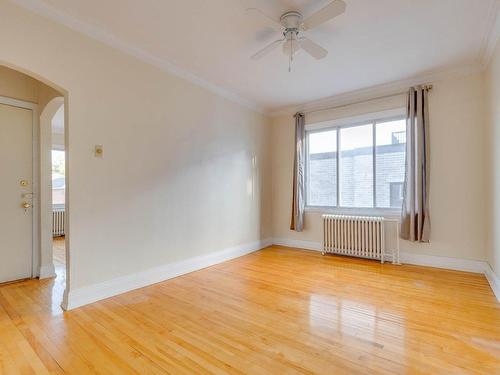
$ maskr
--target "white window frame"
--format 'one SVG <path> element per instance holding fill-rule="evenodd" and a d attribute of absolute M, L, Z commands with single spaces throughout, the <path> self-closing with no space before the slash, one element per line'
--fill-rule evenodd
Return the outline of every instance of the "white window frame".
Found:
<path fill-rule="evenodd" d="M 406 108 L 398 108 L 394 109 L 345 118 L 338 119 L 316 123 L 306 124 L 306 159 L 305 168 L 306 190 L 306 211 L 339 214 L 364 215 L 380 215 L 385 217 L 394 218 L 399 217 L 402 209 L 376 207 L 376 127 L 377 123 L 406 119 Z M 340 129 L 349 128 L 368 124 L 371 124 L 373 132 L 373 203 L 375 207 L 344 207 L 340 206 L 340 188 L 339 184 L 340 176 L 339 170 L 340 162 Z M 309 134 L 314 133 L 323 132 L 329 130 L 337 130 L 337 171 L 336 176 L 337 182 L 336 187 L 337 201 L 337 206 L 314 206 L 308 204 L 309 174 L 308 168 L 309 164 Z"/>

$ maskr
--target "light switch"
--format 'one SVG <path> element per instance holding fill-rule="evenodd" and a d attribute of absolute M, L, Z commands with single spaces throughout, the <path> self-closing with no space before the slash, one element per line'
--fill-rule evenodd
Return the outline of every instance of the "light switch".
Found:
<path fill-rule="evenodd" d="M 103 145 L 95 145 L 95 157 L 103 157 Z"/>

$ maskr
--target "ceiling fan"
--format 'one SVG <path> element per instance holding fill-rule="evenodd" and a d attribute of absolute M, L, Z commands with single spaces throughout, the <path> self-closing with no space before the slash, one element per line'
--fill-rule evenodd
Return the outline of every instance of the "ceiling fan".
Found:
<path fill-rule="evenodd" d="M 327 57 L 328 51 L 302 34 L 306 31 L 313 29 L 326 22 L 344 13 L 346 8 L 346 3 L 342 0 L 335 0 L 305 19 L 299 11 L 289 11 L 282 14 L 279 20 L 269 16 L 257 8 L 251 8 L 247 9 L 247 13 L 259 18 L 261 21 L 265 21 L 268 26 L 282 33 L 283 37 L 273 42 L 251 56 L 251 59 L 256 60 L 261 58 L 268 54 L 272 51 L 281 46 L 284 54 L 289 57 L 289 71 L 291 71 L 291 66 L 295 55 L 299 50 L 303 50 L 317 60 Z"/>

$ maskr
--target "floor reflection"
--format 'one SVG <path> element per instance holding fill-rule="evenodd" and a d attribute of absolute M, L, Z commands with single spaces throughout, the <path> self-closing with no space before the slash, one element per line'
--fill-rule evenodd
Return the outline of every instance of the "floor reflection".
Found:
<path fill-rule="evenodd" d="M 49 281 L 52 285 L 51 292 L 52 290 L 51 297 L 52 313 L 55 314 L 64 312 L 63 311 L 60 305 L 61 305 L 63 295 L 66 284 L 66 261 L 65 240 L 65 236 L 53 238 L 53 260 L 56 274 L 55 278 Z"/>
<path fill-rule="evenodd" d="M 387 352 L 404 358 L 406 349 L 405 340 L 405 316 L 396 310 L 373 303 L 369 297 L 362 301 L 349 298 L 343 295 L 312 294 L 309 299 L 309 325 L 310 333 L 322 337 L 331 342 L 332 346 L 340 345 L 344 348 L 350 348 L 357 351 L 359 358 L 388 357 Z M 390 348 L 386 347 L 390 341 Z"/>

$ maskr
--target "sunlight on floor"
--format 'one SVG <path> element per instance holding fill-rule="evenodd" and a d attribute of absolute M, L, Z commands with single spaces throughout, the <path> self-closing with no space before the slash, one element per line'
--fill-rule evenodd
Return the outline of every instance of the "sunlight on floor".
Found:
<path fill-rule="evenodd" d="M 53 286 L 52 291 L 52 296 L 53 312 L 62 313 L 60 305 L 62 298 L 62 292 L 64 291 L 66 284 L 66 263 L 65 240 L 65 236 L 59 237 L 53 237 L 53 258 L 56 275 L 56 279 L 52 279 Z"/>

